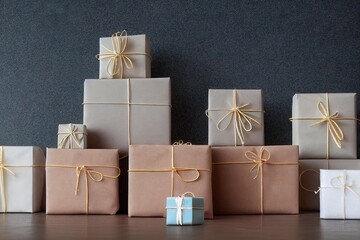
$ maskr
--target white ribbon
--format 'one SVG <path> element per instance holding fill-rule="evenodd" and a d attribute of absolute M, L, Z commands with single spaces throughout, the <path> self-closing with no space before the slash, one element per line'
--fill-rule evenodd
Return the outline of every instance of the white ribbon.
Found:
<path fill-rule="evenodd" d="M 185 208 L 183 208 L 184 196 L 180 196 L 175 199 L 176 205 L 176 224 L 179 225 L 183 225 L 182 216 L 183 214 L 182 210 Z"/>

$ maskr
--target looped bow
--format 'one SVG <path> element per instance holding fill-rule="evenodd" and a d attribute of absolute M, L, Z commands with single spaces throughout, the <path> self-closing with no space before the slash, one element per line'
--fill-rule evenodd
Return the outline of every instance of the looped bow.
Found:
<path fill-rule="evenodd" d="M 74 125 L 73 124 L 69 124 L 68 127 L 64 127 L 63 125 L 59 125 L 61 126 L 59 127 L 63 129 L 58 133 L 61 135 L 66 135 L 62 139 L 58 145 L 60 148 L 64 148 L 67 142 L 69 142 L 69 147 L 72 148 L 72 144 L 73 140 L 80 148 L 80 140 L 79 140 L 77 135 L 81 134 L 85 134 L 82 132 L 77 132 L 78 128 Z"/>
<path fill-rule="evenodd" d="M 197 181 L 199 179 L 200 175 L 200 173 L 198 169 L 194 168 L 184 168 L 176 167 L 172 167 L 171 171 L 175 173 L 179 176 L 182 181 L 187 183 Z M 181 176 L 180 172 L 182 172 L 183 171 L 189 171 L 196 172 L 196 176 L 194 178 L 190 179 L 185 179 Z"/>
<path fill-rule="evenodd" d="M 119 74 L 121 79 L 123 77 L 124 65 L 128 69 L 133 69 L 133 63 L 129 56 L 133 54 L 125 52 L 127 46 L 128 38 L 126 30 L 121 31 L 123 32 L 117 32 L 111 35 L 112 45 L 112 50 L 108 48 L 103 45 L 100 46 L 105 49 L 106 53 L 97 54 L 96 57 L 98 60 L 109 59 L 109 60 L 106 66 L 106 69 L 111 78 Z"/>
<path fill-rule="evenodd" d="M 181 140 L 174 142 L 173 145 L 192 145 L 192 143 L 190 142 L 185 142 L 182 140 Z"/>
<path fill-rule="evenodd" d="M 347 184 L 346 177 L 342 176 L 338 176 L 331 179 L 330 182 L 332 188 L 345 189 L 349 190 L 351 192 L 356 195 L 356 196 L 360 198 L 360 194 L 355 191 L 354 190 L 352 185 L 351 184 Z M 320 190 L 321 188 L 320 186 L 319 190 L 315 191 L 316 195 Z"/>
<path fill-rule="evenodd" d="M 251 169 L 250 172 L 254 171 L 256 168 L 256 174 L 253 179 L 256 179 L 259 175 L 260 171 L 262 171 L 263 164 L 267 164 L 267 163 L 270 159 L 270 152 L 263 147 L 261 147 L 259 155 L 251 151 L 247 151 L 245 152 L 245 156 L 246 158 L 254 163 L 254 165 Z"/>

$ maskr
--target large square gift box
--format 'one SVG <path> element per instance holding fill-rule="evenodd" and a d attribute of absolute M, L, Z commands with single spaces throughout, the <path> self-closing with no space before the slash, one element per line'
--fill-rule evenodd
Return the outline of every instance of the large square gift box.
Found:
<path fill-rule="evenodd" d="M 130 144 L 170 144 L 171 138 L 171 107 L 170 78 L 156 78 L 142 79 L 138 79 L 90 80 L 86 80 L 84 86 L 84 123 L 87 127 L 88 133 L 88 148 L 108 148 L 119 149 L 121 157 L 128 154 L 128 148 Z"/>
<path fill-rule="evenodd" d="M 146 78 L 151 76 L 151 67 L 150 44 L 146 35 L 136 35 L 128 36 L 126 31 L 114 33 L 111 37 L 100 38 L 100 52 L 96 57 L 99 61 L 100 66 L 99 71 L 99 79 L 108 78 Z"/>
<path fill-rule="evenodd" d="M 334 170 L 338 169 L 351 170 L 360 170 L 360 160 L 348 159 L 307 159 L 305 160 L 300 160 L 299 182 L 300 186 L 299 192 L 300 206 L 300 210 L 319 211 L 320 205 L 319 194 L 314 194 L 318 189 L 320 185 L 320 169 L 330 169 Z"/>
<path fill-rule="evenodd" d="M 191 192 L 196 196 L 203 197 L 205 202 L 204 206 L 205 218 L 213 218 L 211 176 L 211 150 L 209 146 L 183 145 L 131 145 L 129 153 L 129 194 L 128 201 L 129 205 L 128 214 L 130 217 L 139 216 L 151 216 L 153 217 L 166 215 L 166 197 L 172 197 L 179 196 L 186 192 Z"/>
<path fill-rule="evenodd" d="M 118 179 L 120 172 L 118 156 L 118 149 L 47 149 L 46 170 L 46 214 L 115 214 L 119 208 Z"/>
<path fill-rule="evenodd" d="M 264 120 L 263 101 L 262 90 L 243 90 L 209 89 L 208 108 L 206 111 L 208 118 L 208 144 L 214 146 L 235 146 L 240 145 L 253 146 L 264 145 Z"/>
<path fill-rule="evenodd" d="M 360 219 L 360 170 L 328 170 L 320 169 L 320 218 L 327 219 Z"/>
<path fill-rule="evenodd" d="M 38 147 L 33 147 L 5 146 L 0 148 L 0 190 L 1 188 L 0 197 L 0 212 L 25 212 L 30 213 L 37 212 L 42 210 L 43 191 L 45 182 L 45 170 L 44 166 L 45 162 L 45 157 L 43 151 Z"/>
<path fill-rule="evenodd" d="M 214 207 L 214 213 L 218 215 L 225 214 L 298 214 L 299 210 L 298 197 L 298 146 L 260 146 L 256 147 L 252 146 L 239 146 L 237 147 L 213 147 L 213 185 Z"/>
<path fill-rule="evenodd" d="M 357 156 L 357 137 L 356 102 L 356 93 L 312 93 L 310 94 L 295 94 L 293 98 L 292 119 L 293 145 L 299 145 L 299 155 L 300 159 L 355 159 Z"/>
<path fill-rule="evenodd" d="M 82 124 L 73 124 L 69 123 L 71 124 L 59 124 L 58 129 L 58 148 L 79 149 L 86 149 L 87 147 L 87 133 L 86 126 Z"/>

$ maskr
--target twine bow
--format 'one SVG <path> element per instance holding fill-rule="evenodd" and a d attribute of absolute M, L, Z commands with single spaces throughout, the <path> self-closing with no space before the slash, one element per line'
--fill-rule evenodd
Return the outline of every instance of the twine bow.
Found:
<path fill-rule="evenodd" d="M 15 176 L 15 173 L 8 168 L 3 162 L 3 148 L 1 145 L 0 150 L 0 168 L 1 180 L 0 185 L 1 189 L 2 201 L 2 211 L 5 212 L 7 211 L 6 197 L 5 186 L 5 182 L 4 178 L 5 172 L 7 172 L 12 175 Z"/>
<path fill-rule="evenodd" d="M 192 145 L 192 143 L 190 142 L 185 142 L 182 140 L 181 140 L 174 142 L 173 145 Z"/>
<path fill-rule="evenodd" d="M 77 132 L 78 128 L 74 125 L 70 123 L 69 125 L 68 123 L 68 127 L 66 127 L 62 125 L 60 125 L 61 131 L 57 134 L 60 135 L 65 135 L 61 140 L 58 145 L 59 148 L 64 148 L 68 142 L 71 150 L 73 147 L 73 142 L 74 142 L 80 147 L 81 142 L 80 141 L 78 137 L 80 134 L 84 135 L 87 133 L 81 132 Z"/>
<path fill-rule="evenodd" d="M 208 118 L 210 118 L 209 113 L 213 111 L 222 111 L 226 112 L 221 119 L 217 122 L 216 127 L 219 131 L 225 131 L 233 122 L 234 132 L 234 143 L 237 147 L 237 138 L 239 138 L 241 145 L 245 145 L 245 132 L 250 132 L 253 128 L 252 122 L 253 122 L 261 126 L 261 123 L 249 114 L 253 112 L 264 112 L 263 110 L 247 109 L 246 107 L 250 105 L 249 103 L 240 105 L 238 105 L 237 95 L 236 89 L 233 90 L 233 107 L 229 109 L 207 109 L 205 112 Z"/>

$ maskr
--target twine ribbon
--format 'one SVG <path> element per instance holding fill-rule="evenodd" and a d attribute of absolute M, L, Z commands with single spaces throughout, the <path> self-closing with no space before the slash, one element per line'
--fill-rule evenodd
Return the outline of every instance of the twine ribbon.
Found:
<path fill-rule="evenodd" d="M 75 169 L 76 179 L 75 192 L 75 196 L 77 196 L 80 186 L 79 188 L 80 179 L 82 174 L 84 175 L 85 183 L 85 214 L 89 214 L 89 180 L 91 180 L 95 183 L 99 183 L 103 181 L 105 178 L 114 179 L 118 178 L 120 176 L 121 172 L 120 168 L 115 166 L 99 165 L 81 165 L 77 166 L 69 165 L 47 165 L 44 167 L 48 168 L 52 167 L 53 168 L 60 168 Z M 99 168 L 113 169 L 117 170 L 118 173 L 115 175 L 107 175 L 97 170 L 94 169 Z"/>
<path fill-rule="evenodd" d="M 174 145 L 172 145 L 171 148 L 171 168 L 159 169 L 132 169 L 127 171 L 130 173 L 142 173 L 163 172 L 170 172 L 171 174 L 171 189 L 170 194 L 172 198 L 174 194 L 174 189 L 175 173 L 179 178 L 179 179 L 185 183 L 189 183 L 194 182 L 198 180 L 200 176 L 200 172 L 203 171 L 211 172 L 210 169 L 198 168 L 193 168 L 175 167 L 174 160 Z M 193 172 L 197 175 L 194 178 L 190 179 L 184 179 L 180 173 L 182 172 Z"/>
<path fill-rule="evenodd" d="M 246 151 L 245 154 L 246 161 L 224 162 L 217 162 L 212 164 L 215 165 L 223 165 L 244 164 L 253 164 L 253 166 L 250 170 L 250 172 L 255 172 L 253 179 L 254 180 L 260 177 L 260 213 L 264 215 L 264 183 L 263 179 L 264 165 L 272 165 L 276 166 L 285 165 L 298 165 L 298 163 L 288 162 L 271 162 L 271 155 L 269 151 L 263 147 L 261 147 L 259 153 L 257 153 L 254 151 Z"/>
<path fill-rule="evenodd" d="M 126 30 L 121 31 L 123 32 L 117 32 L 111 35 L 112 46 L 112 50 L 102 45 L 101 46 L 105 51 L 105 53 L 101 53 L 96 55 L 96 57 L 99 61 L 107 59 L 109 60 L 106 66 L 107 73 L 109 74 L 110 78 L 114 78 L 114 76 L 119 75 L 123 79 L 124 65 L 126 69 L 133 69 L 134 65 L 130 57 L 130 56 L 135 55 L 143 55 L 152 58 L 148 54 L 141 52 L 126 52 L 127 45 L 128 41 L 128 36 Z"/>
<path fill-rule="evenodd" d="M 61 129 L 58 135 L 64 135 L 60 142 L 59 141 L 58 147 L 62 149 L 63 148 L 65 147 L 68 142 L 69 144 L 69 148 L 72 149 L 73 147 L 73 143 L 74 141 L 79 148 L 81 143 L 79 137 L 78 139 L 78 135 L 86 135 L 86 133 L 82 132 L 78 132 L 78 127 L 70 123 L 66 127 L 63 125 L 59 125 Z"/>
<path fill-rule="evenodd" d="M 248 113 L 260 112 L 264 112 L 263 110 L 251 109 L 245 108 L 250 105 L 249 103 L 240 105 L 238 105 L 237 92 L 235 88 L 232 92 L 233 94 L 233 107 L 228 109 L 229 108 L 224 108 L 208 109 L 204 112 L 209 119 L 210 117 L 210 112 L 225 112 L 221 119 L 217 122 L 216 127 L 219 131 L 224 131 L 229 128 L 229 127 L 233 122 L 234 134 L 234 145 L 237 146 L 237 139 L 239 138 L 241 145 L 245 145 L 245 132 L 250 132 L 253 128 L 252 122 L 253 122 L 261 126 L 261 123 Z"/>

